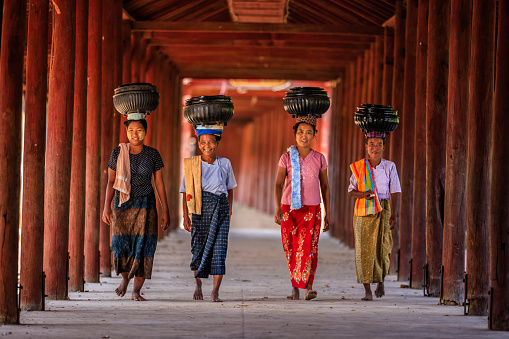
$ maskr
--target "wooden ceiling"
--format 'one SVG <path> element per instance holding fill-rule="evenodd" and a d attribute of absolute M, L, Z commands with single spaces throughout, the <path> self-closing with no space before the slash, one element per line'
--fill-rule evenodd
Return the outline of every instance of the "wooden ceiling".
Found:
<path fill-rule="evenodd" d="M 154 46 L 168 57 L 177 67 L 182 77 L 203 78 L 251 78 L 311 80 L 324 81 L 337 78 L 346 66 L 363 54 L 383 31 L 382 25 L 395 14 L 394 0 L 186 0 L 123 0 L 125 14 L 133 20 L 132 31 L 141 31 L 149 46 Z"/>

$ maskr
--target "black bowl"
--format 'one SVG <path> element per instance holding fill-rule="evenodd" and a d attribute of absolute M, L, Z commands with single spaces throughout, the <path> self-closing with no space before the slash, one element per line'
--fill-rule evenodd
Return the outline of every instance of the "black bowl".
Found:
<path fill-rule="evenodd" d="M 330 100 L 326 91 L 318 87 L 296 87 L 289 90 L 283 100 L 283 108 L 294 118 L 302 116 L 309 116 L 309 115 L 321 118 L 322 114 L 326 112 L 330 106 Z"/>
<path fill-rule="evenodd" d="M 158 107 L 159 101 L 159 94 L 155 85 L 147 83 L 133 83 L 119 86 L 118 88 L 114 90 L 113 101 L 114 105 L 118 112 L 124 115 L 131 113 L 143 113 L 148 115 Z"/>
<path fill-rule="evenodd" d="M 360 107 L 358 107 L 354 117 L 354 123 L 364 132 L 382 132 L 387 134 L 396 129 L 399 123 L 399 118 L 397 115 L 397 111 L 390 106 L 368 104 L 364 104 Z"/>
<path fill-rule="evenodd" d="M 234 111 L 234 107 L 230 97 L 221 95 L 215 96 L 202 96 L 190 98 L 185 101 L 184 116 L 188 123 L 195 125 L 199 125 L 223 123 L 226 125 L 229 120 L 233 117 Z"/>

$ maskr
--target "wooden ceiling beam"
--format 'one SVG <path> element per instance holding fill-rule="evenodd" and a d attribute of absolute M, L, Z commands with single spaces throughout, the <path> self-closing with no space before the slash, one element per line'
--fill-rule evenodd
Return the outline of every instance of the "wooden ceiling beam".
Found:
<path fill-rule="evenodd" d="M 231 79 L 276 79 L 301 80 L 328 81 L 332 79 L 336 79 L 342 72 L 331 73 L 327 72 L 318 72 L 296 71 L 265 69 L 261 68 L 232 70 L 233 69 L 222 69 L 216 70 L 207 68 L 201 69 L 179 69 L 179 73 L 182 77 L 211 79 L 224 79 L 222 78 Z"/>
<path fill-rule="evenodd" d="M 223 60 L 213 60 L 206 63 L 200 63 L 189 61 L 183 61 L 178 63 L 179 67 L 189 69 L 195 67 L 205 68 L 203 67 L 218 69 L 223 68 L 252 68 L 275 69 L 281 69 L 292 70 L 305 69 L 308 71 L 323 71 L 332 72 L 337 71 L 351 64 L 354 61 L 343 61 L 320 63 L 308 61 L 299 63 L 298 66 L 289 67 L 287 63 L 279 61 L 271 61 L 263 63 L 243 60 L 234 61 L 227 63 Z"/>
<path fill-rule="evenodd" d="M 310 2 L 303 2 L 298 4 L 304 7 L 304 14 L 305 12 L 305 6 L 311 6 L 323 8 L 325 12 L 321 16 L 329 17 L 333 20 L 336 21 L 340 20 L 346 23 L 351 25 L 368 26 L 372 25 L 379 26 L 379 23 L 375 22 L 367 22 L 366 19 L 339 1 L 323 0 L 317 0 Z M 300 10 L 297 6 L 295 10 Z"/>
<path fill-rule="evenodd" d="M 331 50 L 337 53 L 337 50 L 355 50 L 362 51 L 370 48 L 370 43 L 345 43 L 303 42 L 284 42 L 280 45 L 275 46 L 271 45 L 274 41 L 266 40 L 211 40 L 203 39 L 190 41 L 185 39 L 148 39 L 148 46 L 171 46 L 180 49 L 190 49 L 194 48 L 198 49 L 203 48 L 236 47 L 250 46 L 251 48 L 256 47 L 276 48 L 297 49 L 309 48 Z"/>
<path fill-rule="evenodd" d="M 303 42 L 343 43 L 345 42 L 354 43 L 371 43 L 375 42 L 375 36 L 369 36 L 335 35 L 305 34 L 292 34 L 270 33 L 234 33 L 212 32 L 177 32 L 149 32 L 150 36 L 155 39 L 166 39 L 170 40 L 177 39 L 183 39 L 187 40 L 191 43 L 195 40 L 205 39 L 206 40 L 256 40 L 279 41 Z"/>
<path fill-rule="evenodd" d="M 213 32 L 272 33 L 297 34 L 307 34 L 338 35 L 367 36 L 382 36 L 384 32 L 384 28 L 380 26 L 352 25 L 319 25 L 297 24 L 276 24 L 240 23 L 218 22 L 195 22 L 191 23 L 187 22 L 151 21 L 134 21 L 132 31 L 175 32 Z"/>
<path fill-rule="evenodd" d="M 235 1 L 234 6 L 236 10 L 259 10 L 263 9 L 272 10 L 279 10 L 281 6 L 281 2 L 279 0 L 275 1 L 259 2 Z"/>
<path fill-rule="evenodd" d="M 262 67 L 269 68 L 275 65 L 289 69 L 304 67 L 308 65 L 317 65 L 316 67 L 321 68 L 318 66 L 326 67 L 330 66 L 333 67 L 337 65 L 342 66 L 355 61 L 358 57 L 354 56 L 343 58 L 310 58 L 312 57 L 299 59 L 291 58 L 283 58 L 251 57 L 247 56 L 241 57 L 236 57 L 231 55 L 225 56 L 220 55 L 203 57 L 198 56 L 194 57 L 174 55 L 176 56 L 171 56 L 171 61 L 178 65 L 196 63 L 206 65 L 216 64 L 228 66 L 241 66 L 245 64 L 250 64 Z"/>
<path fill-rule="evenodd" d="M 332 57 L 337 59 L 349 57 L 356 57 L 362 54 L 358 52 L 365 52 L 362 50 L 357 50 L 345 49 L 340 51 L 320 48 L 311 48 L 305 49 L 301 48 L 297 51 L 293 48 L 267 47 L 260 47 L 254 48 L 251 46 L 222 46 L 218 48 L 213 48 L 210 46 L 206 46 L 199 48 L 193 47 L 185 49 L 169 45 L 171 46 L 165 46 L 163 50 L 171 55 L 186 56 L 192 57 L 195 56 L 203 57 L 220 55 L 237 56 L 244 56 L 270 58 L 286 57 L 292 59 L 315 58 L 316 60 L 325 59 Z"/>

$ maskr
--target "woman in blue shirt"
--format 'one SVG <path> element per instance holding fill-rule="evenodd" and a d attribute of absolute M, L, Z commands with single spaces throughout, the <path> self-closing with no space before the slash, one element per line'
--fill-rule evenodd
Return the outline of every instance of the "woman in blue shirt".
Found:
<path fill-rule="evenodd" d="M 222 125 L 220 129 L 216 126 L 197 126 L 198 145 L 203 155 L 190 158 L 184 161 L 185 173 L 180 190 L 183 195 L 183 219 L 184 228 L 192 234 L 191 242 L 193 258 L 190 266 L 194 274 L 196 286 L 193 298 L 197 300 L 203 300 L 201 278 L 208 278 L 209 274 L 214 276 L 211 297 L 212 302 L 222 302 L 219 298 L 219 290 L 222 278 L 225 273 L 225 263 L 227 250 L 230 219 L 232 212 L 233 190 L 237 185 L 229 159 L 217 156 L 216 152 L 222 132 Z"/>

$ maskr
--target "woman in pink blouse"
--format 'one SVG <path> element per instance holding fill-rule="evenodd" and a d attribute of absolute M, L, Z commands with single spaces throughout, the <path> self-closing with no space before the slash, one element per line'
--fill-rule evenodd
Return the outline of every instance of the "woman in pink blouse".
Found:
<path fill-rule="evenodd" d="M 318 242 L 322 220 L 320 204 L 321 203 L 320 190 L 325 209 L 324 224 L 324 232 L 329 230 L 329 205 L 330 197 L 327 173 L 327 164 L 324 155 L 311 149 L 311 143 L 316 134 L 316 118 L 305 117 L 299 118 L 293 128 L 296 138 L 297 146 L 292 146 L 280 158 L 275 186 L 275 203 L 276 207 L 275 222 L 281 226 L 282 243 L 286 256 L 293 288 L 292 294 L 286 298 L 294 300 L 299 299 L 299 289 L 306 289 L 305 300 L 316 299 L 317 293 L 312 287 L 317 265 L 317 258 Z"/>

